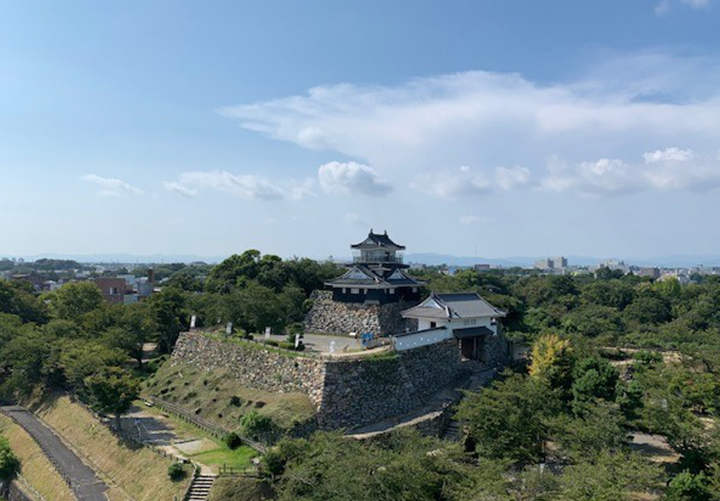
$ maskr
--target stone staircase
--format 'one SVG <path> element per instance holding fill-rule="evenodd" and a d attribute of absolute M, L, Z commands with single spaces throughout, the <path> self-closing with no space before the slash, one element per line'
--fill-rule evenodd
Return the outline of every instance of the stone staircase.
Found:
<path fill-rule="evenodd" d="M 205 501 L 208 499 L 210 491 L 214 482 L 215 478 L 214 476 L 200 474 L 194 478 L 190 487 L 183 501 Z"/>
<path fill-rule="evenodd" d="M 478 391 L 490 383 L 494 378 L 497 372 L 495 369 L 475 373 L 471 378 L 469 383 L 465 389 L 474 392 Z M 441 437 L 446 440 L 459 441 L 462 437 L 462 426 L 460 422 L 452 418 L 448 423 Z"/>

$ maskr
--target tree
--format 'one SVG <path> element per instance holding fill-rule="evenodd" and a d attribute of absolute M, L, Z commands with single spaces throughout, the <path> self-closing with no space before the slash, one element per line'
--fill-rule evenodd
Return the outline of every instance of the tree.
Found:
<path fill-rule="evenodd" d="M 572 384 L 572 371 L 574 360 L 572 353 L 572 348 L 569 340 L 561 338 L 554 334 L 547 334 L 539 337 L 533 344 L 532 348 L 531 363 L 529 369 L 529 376 L 537 380 L 546 382 L 552 388 L 556 388 L 568 391 Z"/>
<path fill-rule="evenodd" d="M 121 430 L 121 415 L 129 410 L 134 400 L 138 397 L 140 389 L 140 382 L 127 371 L 118 367 L 107 367 L 87 378 L 85 384 L 89 390 L 94 408 L 100 412 L 112 414 L 115 416 L 117 429 Z"/>
<path fill-rule="evenodd" d="M 556 396 L 547 386 L 532 379 L 515 374 L 479 392 L 469 394 L 458 406 L 456 417 L 468 427 L 470 437 L 475 444 L 475 451 L 482 456 L 491 459 L 508 459 L 520 462 L 526 462 L 538 459 L 542 452 L 542 443 L 547 433 L 545 420 L 557 407 Z"/>
<path fill-rule="evenodd" d="M 93 340 L 73 340 L 62 343 L 60 355 L 60 366 L 64 372 L 65 378 L 72 389 L 82 395 L 86 394 L 85 383 L 86 378 L 108 367 L 118 367 L 123 365 L 126 359 L 122 351 Z"/>
<path fill-rule="evenodd" d="M 580 404 L 591 401 L 593 399 L 603 399 L 609 401 L 615 401 L 617 385 L 619 378 L 619 373 L 609 362 L 603 359 L 595 357 L 588 357 L 578 362 L 573 371 L 574 381 L 572 387 L 572 391 L 575 404 Z"/>
<path fill-rule="evenodd" d="M 118 326 L 110 329 L 104 333 L 103 338 L 108 345 L 122 350 L 137 361 L 138 369 L 142 370 L 143 366 L 142 361 L 144 353 L 143 349 L 145 344 L 150 340 L 154 333 L 158 331 L 158 325 L 147 303 L 137 303 L 126 306 L 122 312 Z"/>
<path fill-rule="evenodd" d="M 96 285 L 91 282 L 73 282 L 65 285 L 53 292 L 49 293 L 45 296 L 48 301 L 51 312 L 55 318 L 63 319 L 81 323 L 83 316 L 101 307 L 103 303 L 102 294 Z"/>
<path fill-rule="evenodd" d="M 685 471 L 678 474 L 669 482 L 666 497 L 666 501 L 710 501 L 713 499 L 709 487 L 708 479 L 703 472 L 695 475 L 687 471 Z"/>
<path fill-rule="evenodd" d="M 625 420 L 617 405 L 603 401 L 586 406 L 578 417 L 574 417 L 564 414 L 550 420 L 548 424 L 553 441 L 558 444 L 563 452 L 576 461 L 596 459 L 598 453 L 604 449 L 618 450 L 626 443 L 627 433 L 625 427 Z"/>
<path fill-rule="evenodd" d="M 566 467 L 560 479 L 560 499 L 564 501 L 621 501 L 635 499 L 635 493 L 644 492 L 655 486 L 660 476 L 659 468 L 646 461 L 639 455 L 602 450 L 594 460 L 583 461 Z"/>
<path fill-rule="evenodd" d="M 165 287 L 161 292 L 150 297 L 149 301 L 151 318 L 157 326 L 157 331 L 159 338 L 159 353 L 170 353 L 172 350 L 181 331 L 185 330 L 189 327 L 188 323 L 189 315 L 185 308 L 185 297 L 181 290 L 171 287 Z"/>
<path fill-rule="evenodd" d="M 20 468 L 20 462 L 13 452 L 8 441 L 4 437 L 0 436 L 0 480 L 8 481 L 14 478 L 14 477 Z"/>
<path fill-rule="evenodd" d="M 0 436 L 0 480 L 12 480 L 17 472 L 20 471 L 20 461 L 15 455 L 10 447 L 10 443 L 5 438 Z"/>
<path fill-rule="evenodd" d="M 36 297 L 32 288 L 27 282 L 17 282 L 0 279 L 0 313 L 16 315 L 24 322 L 45 323 L 48 318 L 48 314 L 46 306 Z"/>

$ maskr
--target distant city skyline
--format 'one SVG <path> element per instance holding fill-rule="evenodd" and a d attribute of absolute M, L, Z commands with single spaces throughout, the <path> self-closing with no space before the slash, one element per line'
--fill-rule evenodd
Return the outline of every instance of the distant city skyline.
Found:
<path fill-rule="evenodd" d="M 251 248 L 283 256 L 343 256 L 372 229 L 386 230 L 411 253 L 496 257 L 591 256 L 649 260 L 666 255 L 720 255 L 720 141 L 720 36 L 720 0 L 611 0 L 599 2 L 473 1 L 390 3 L 377 0 L 337 2 L 279 0 L 264 2 L 67 2 L 59 3 L 5 2 L 0 26 L 0 107 L 0 256 L 119 254 L 225 256 Z"/>

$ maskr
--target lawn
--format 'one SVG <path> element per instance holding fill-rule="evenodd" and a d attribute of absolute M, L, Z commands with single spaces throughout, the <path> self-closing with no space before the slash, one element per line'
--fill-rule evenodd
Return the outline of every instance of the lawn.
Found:
<path fill-rule="evenodd" d="M 4 415 L 0 415 L 0 433 L 8 440 L 13 451 L 21 462 L 21 474 L 42 496 L 49 500 L 60 501 L 74 501 L 75 497 L 70 489 L 30 435 Z"/>
<path fill-rule="evenodd" d="M 251 448 L 246 446 L 242 446 L 232 450 L 223 444 L 216 449 L 206 451 L 190 456 L 193 461 L 205 464 L 219 467 L 223 466 L 231 468 L 234 470 L 245 470 L 250 467 L 252 458 L 256 456 L 257 452 Z"/>
<path fill-rule="evenodd" d="M 251 467 L 251 459 L 257 456 L 258 452 L 248 446 L 242 446 L 234 450 L 229 449 L 224 442 L 192 424 L 164 411 L 157 407 L 147 407 L 141 402 L 136 402 L 137 407 L 142 407 L 143 411 L 154 416 L 164 424 L 171 432 L 175 434 L 178 440 L 186 441 L 196 439 L 204 439 L 209 445 L 196 453 L 181 452 L 182 454 L 195 462 L 208 466 L 216 472 L 224 465 L 237 470 L 245 470 Z"/>
<path fill-rule="evenodd" d="M 175 495 L 181 498 L 188 481 L 174 483 L 169 480 L 167 470 L 173 459 L 165 458 L 147 448 L 131 448 L 119 440 L 107 427 L 81 406 L 70 401 L 68 397 L 62 396 L 35 409 L 37 414 L 61 436 L 65 442 L 73 446 L 83 459 L 89 459 L 95 469 L 111 487 L 108 498 L 127 501 L 129 496 L 137 501 L 172 500 Z M 52 495 L 49 499 L 55 499 Z"/>

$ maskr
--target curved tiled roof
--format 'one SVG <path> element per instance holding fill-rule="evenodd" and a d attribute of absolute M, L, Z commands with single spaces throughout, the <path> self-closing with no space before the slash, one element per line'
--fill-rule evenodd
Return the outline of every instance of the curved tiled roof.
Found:
<path fill-rule="evenodd" d="M 371 230 L 367 238 L 360 243 L 351 245 L 351 248 L 356 249 L 370 249 L 380 247 L 392 248 L 398 250 L 405 250 L 404 246 L 394 243 L 389 237 L 386 232 L 383 234 L 376 234 Z"/>
<path fill-rule="evenodd" d="M 408 309 L 402 313 L 404 317 L 419 318 L 436 318 L 440 319 L 461 318 L 486 317 L 505 317 L 507 313 L 495 307 L 488 302 L 477 293 L 472 292 L 470 293 L 434 293 L 416 307 Z"/>

